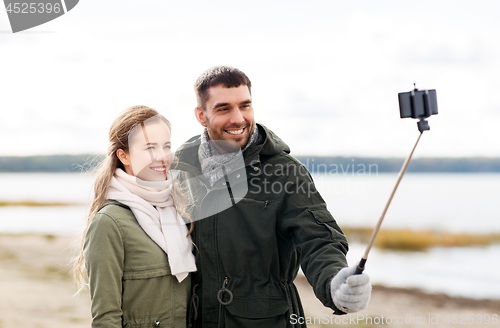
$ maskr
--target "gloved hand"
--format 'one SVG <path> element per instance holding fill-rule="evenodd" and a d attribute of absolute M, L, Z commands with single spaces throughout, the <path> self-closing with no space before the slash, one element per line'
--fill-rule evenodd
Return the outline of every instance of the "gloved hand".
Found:
<path fill-rule="evenodd" d="M 356 270 L 356 266 L 352 267 L 346 267 L 342 269 L 335 275 L 331 281 L 331 295 L 333 302 L 337 308 L 346 313 L 351 313 L 360 311 L 366 308 L 370 298 L 372 286 L 369 281 L 369 276 L 365 273 L 357 275 L 353 275 Z"/>

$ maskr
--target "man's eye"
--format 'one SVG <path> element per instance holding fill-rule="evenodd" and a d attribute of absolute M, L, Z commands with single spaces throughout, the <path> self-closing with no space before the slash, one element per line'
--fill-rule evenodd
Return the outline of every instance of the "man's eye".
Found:
<path fill-rule="evenodd" d="M 150 146 L 145 149 L 147 150 L 152 150 L 155 148 L 152 146 Z"/>

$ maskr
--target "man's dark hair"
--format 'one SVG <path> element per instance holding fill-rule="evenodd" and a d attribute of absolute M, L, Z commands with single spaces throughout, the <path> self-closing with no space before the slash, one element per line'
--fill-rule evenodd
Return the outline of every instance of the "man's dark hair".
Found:
<path fill-rule="evenodd" d="M 251 95 L 251 81 L 243 72 L 235 68 L 227 66 L 216 66 L 205 71 L 197 80 L 194 87 L 197 99 L 198 106 L 205 110 L 206 103 L 209 97 L 209 88 L 219 85 L 222 85 L 227 88 L 238 87 L 241 85 L 246 85 Z"/>

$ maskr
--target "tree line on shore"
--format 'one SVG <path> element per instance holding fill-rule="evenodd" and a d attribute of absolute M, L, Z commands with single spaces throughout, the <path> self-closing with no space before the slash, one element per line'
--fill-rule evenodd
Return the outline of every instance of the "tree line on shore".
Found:
<path fill-rule="evenodd" d="M 83 155 L 47 155 L 18 157 L 14 156 L 0 157 L 0 172 L 86 172 L 94 167 L 105 157 L 101 155 L 81 154 Z M 334 156 L 295 156 L 298 160 L 306 166 L 310 172 L 315 173 L 347 173 L 365 172 L 378 173 L 399 172 L 405 158 L 346 157 Z M 462 158 L 414 158 L 410 164 L 407 172 L 454 172 L 459 173 L 488 172 L 500 172 L 500 157 L 493 158 L 485 157 L 464 157 Z"/>

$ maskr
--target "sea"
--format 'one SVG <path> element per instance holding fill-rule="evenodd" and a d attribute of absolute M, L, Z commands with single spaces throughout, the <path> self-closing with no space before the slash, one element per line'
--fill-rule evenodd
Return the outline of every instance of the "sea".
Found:
<path fill-rule="evenodd" d="M 437 173 L 407 173 L 402 180 L 385 217 L 382 228 L 396 229 L 428 230 L 459 233 L 463 232 L 479 234 L 500 233 L 500 174 L 486 173 L 449 174 Z M 373 283 L 390 287 L 415 288 L 432 293 L 443 293 L 448 295 L 478 299 L 500 299 L 500 244 L 478 247 L 437 247 L 419 252 L 384 250 L 373 248 L 369 255 L 365 270 Z M 87 173 L 0 173 L 0 201 L 23 201 L 71 203 L 76 205 L 35 207 L 21 206 L 0 206 L 0 234 L 51 234 L 77 237 L 80 233 L 92 194 L 92 176 Z M 381 215 L 398 177 L 397 173 L 380 173 L 338 172 L 334 174 L 324 173 L 313 175 L 316 187 L 327 204 L 328 208 L 341 227 L 374 227 Z M 363 255 L 366 245 L 352 242 L 347 258 L 350 265 L 355 265 Z"/>

